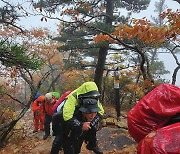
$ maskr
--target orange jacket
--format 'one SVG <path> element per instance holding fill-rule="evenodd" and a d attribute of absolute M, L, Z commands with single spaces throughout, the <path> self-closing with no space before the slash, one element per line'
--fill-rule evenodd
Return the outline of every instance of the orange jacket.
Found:
<path fill-rule="evenodd" d="M 56 98 L 54 98 L 52 102 L 52 103 L 45 102 L 44 105 L 45 113 L 49 115 L 50 116 L 54 115 L 53 114 L 53 110 L 52 109 L 53 107 L 56 102 Z"/>
<path fill-rule="evenodd" d="M 36 100 L 35 100 L 32 105 L 32 109 L 34 113 L 35 112 L 39 111 L 40 114 L 43 114 L 44 112 L 43 106 L 43 102 L 39 102 Z"/>

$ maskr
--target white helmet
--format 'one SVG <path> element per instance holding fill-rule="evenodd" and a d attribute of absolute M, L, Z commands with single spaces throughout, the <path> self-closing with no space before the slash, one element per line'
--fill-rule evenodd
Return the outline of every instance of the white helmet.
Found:
<path fill-rule="evenodd" d="M 45 96 L 45 102 L 52 103 L 53 97 L 54 96 L 50 93 L 47 93 Z"/>

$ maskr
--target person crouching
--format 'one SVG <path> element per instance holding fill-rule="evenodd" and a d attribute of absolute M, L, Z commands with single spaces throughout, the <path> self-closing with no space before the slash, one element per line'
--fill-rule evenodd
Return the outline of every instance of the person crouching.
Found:
<path fill-rule="evenodd" d="M 98 146 L 96 135 L 98 125 L 101 119 L 104 112 L 104 110 L 101 103 L 99 102 L 98 98 L 100 95 L 98 91 L 97 85 L 93 82 L 85 82 L 85 83 L 75 90 L 68 96 L 66 101 L 63 107 L 63 118 L 64 120 L 62 124 L 63 128 L 63 148 L 64 154 L 79 154 L 81 150 L 81 147 L 84 140 L 87 144 L 86 148 L 93 151 L 97 154 L 101 154 L 103 153 Z"/>

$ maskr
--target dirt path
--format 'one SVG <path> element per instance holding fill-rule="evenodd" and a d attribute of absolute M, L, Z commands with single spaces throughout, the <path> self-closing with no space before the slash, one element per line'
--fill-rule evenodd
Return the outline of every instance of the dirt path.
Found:
<path fill-rule="evenodd" d="M 22 127 L 24 130 L 23 139 L 19 140 L 14 143 L 8 144 L 2 149 L 0 151 L 1 154 L 49 154 L 54 137 L 52 136 L 45 140 L 42 139 L 44 132 L 40 131 L 36 133 L 32 133 L 33 129 L 32 112 L 30 109 L 26 114 L 20 121 L 20 123 L 18 127 Z M 127 131 L 126 130 L 114 127 L 115 128 L 107 127 L 103 127 L 102 129 L 98 131 L 97 135 L 99 146 L 104 152 L 104 154 L 135 154 L 136 152 L 136 144 L 129 135 Z M 93 152 L 86 149 L 86 146 L 84 142 L 81 150 L 81 154 L 93 154 Z M 61 152 L 60 150 L 60 154 L 63 154 L 62 150 Z"/>

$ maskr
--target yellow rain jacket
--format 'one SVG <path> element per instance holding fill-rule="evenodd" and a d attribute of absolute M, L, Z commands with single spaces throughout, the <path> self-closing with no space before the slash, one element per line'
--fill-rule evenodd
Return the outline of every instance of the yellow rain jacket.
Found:
<path fill-rule="evenodd" d="M 63 117 L 64 121 L 67 121 L 71 119 L 72 117 L 73 119 L 74 110 L 75 112 L 76 107 L 79 107 L 80 105 L 78 98 L 79 95 L 87 93 L 93 91 L 98 91 L 98 88 L 96 84 L 94 83 L 96 82 L 86 82 L 84 83 L 83 83 L 80 87 L 75 90 L 70 94 L 68 96 L 63 108 Z M 105 114 L 104 113 L 104 110 L 101 103 L 98 100 L 98 106 L 100 110 L 98 113 L 101 115 Z"/>

